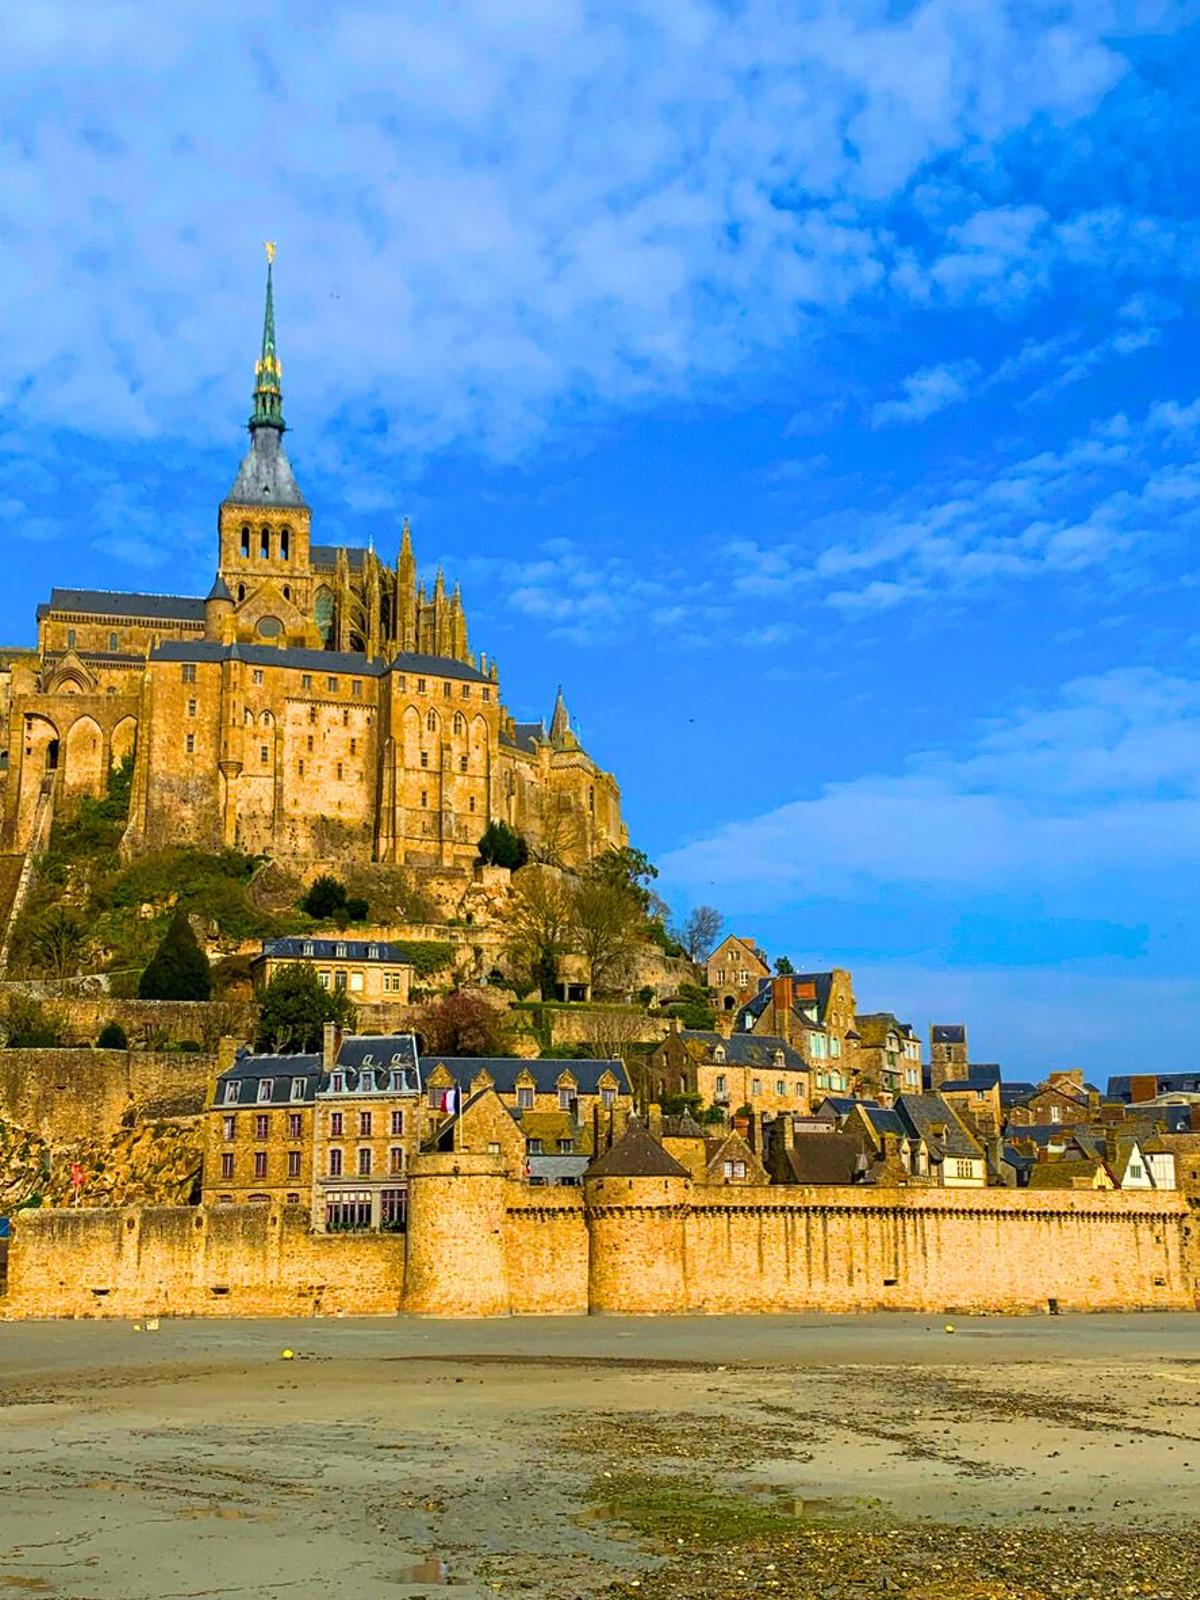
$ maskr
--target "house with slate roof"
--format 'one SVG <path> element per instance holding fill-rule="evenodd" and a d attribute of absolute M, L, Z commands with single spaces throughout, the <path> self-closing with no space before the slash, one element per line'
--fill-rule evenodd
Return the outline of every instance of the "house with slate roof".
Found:
<path fill-rule="evenodd" d="M 560 690 L 549 724 L 516 720 L 503 703 L 497 663 L 470 648 L 464 599 L 439 570 L 431 583 L 420 577 L 407 521 L 393 562 L 366 548 L 316 542 L 313 516 L 288 456 L 271 268 L 268 264 L 261 348 L 255 367 L 248 447 L 219 510 L 214 579 L 203 597 L 55 587 L 37 613 L 37 648 L 11 654 L 0 667 L 0 849 L 15 854 L 44 837 L 59 803 L 105 792 L 111 769 L 129 757 L 135 767 L 126 848 L 134 852 L 185 842 L 210 851 L 230 846 L 275 857 L 350 859 L 465 869 L 488 822 L 501 819 L 569 865 L 626 842 L 618 784 L 581 745 Z"/>
<path fill-rule="evenodd" d="M 457 1058 L 427 1054 L 423 1064 L 426 1096 L 430 1107 L 439 1107 L 451 1091 L 463 1099 L 491 1087 L 507 1107 L 518 1112 L 568 1111 L 579 1122 L 592 1122 L 596 1113 L 625 1115 L 632 1109 L 633 1097 L 627 1070 L 621 1058 L 580 1060 L 503 1058 Z"/>
<path fill-rule="evenodd" d="M 967 1127 L 950 1104 L 938 1094 L 898 1096 L 894 1108 L 910 1139 L 921 1141 L 928 1156 L 930 1174 L 936 1186 L 947 1188 L 968 1188 L 985 1187 L 987 1182 L 986 1152 L 982 1143 Z"/>
<path fill-rule="evenodd" d="M 801 1050 L 783 1037 L 735 1032 L 728 1036 L 715 1032 L 674 1027 L 645 1060 L 648 1091 L 657 1100 L 696 1096 L 703 1108 L 716 1107 L 729 1116 L 746 1106 L 755 1113 L 809 1113 L 814 1072 Z"/>
<path fill-rule="evenodd" d="M 331 938 L 313 935 L 263 938 L 261 954 L 252 960 L 251 969 L 256 986 L 264 987 L 286 966 L 297 964 L 313 968 L 323 988 L 347 995 L 356 1005 L 383 1004 L 404 1007 L 409 1003 L 413 971 L 402 946 L 383 940 L 366 940 L 340 935 Z"/>

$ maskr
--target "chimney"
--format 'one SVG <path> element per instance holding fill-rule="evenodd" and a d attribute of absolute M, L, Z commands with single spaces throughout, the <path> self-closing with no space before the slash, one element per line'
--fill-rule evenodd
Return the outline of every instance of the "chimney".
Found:
<path fill-rule="evenodd" d="M 772 978 L 772 995 L 773 1007 L 778 1015 L 790 1013 L 793 1005 L 794 995 L 794 980 L 792 975 L 780 975 Z M 776 1028 L 777 1033 L 781 1031 L 777 1023 Z"/>
<path fill-rule="evenodd" d="M 749 1133 L 750 1119 L 743 1113 L 735 1115 L 732 1119 L 732 1125 L 735 1131 L 739 1133 L 745 1139 Z"/>
<path fill-rule="evenodd" d="M 715 1014 L 714 1030 L 722 1037 L 727 1038 L 731 1037 L 734 1030 L 737 1015 L 736 1011 L 720 1009 Z"/>
<path fill-rule="evenodd" d="M 1192 1132 L 1200 1132 L 1200 1102 L 1192 1102 L 1189 1107 L 1189 1124 Z"/>
<path fill-rule="evenodd" d="M 338 1030 L 336 1024 L 332 1022 L 326 1022 L 323 1026 L 322 1051 L 322 1068 L 326 1071 L 331 1070 L 335 1064 L 338 1047 Z"/>
<path fill-rule="evenodd" d="M 647 1108 L 647 1121 L 648 1131 L 656 1141 L 661 1142 L 663 1135 L 663 1116 L 661 1104 L 652 1101 Z"/>
<path fill-rule="evenodd" d="M 217 1073 L 222 1073 L 229 1070 L 234 1064 L 239 1046 L 239 1041 L 236 1036 L 222 1035 L 218 1041 L 217 1052 Z"/>
<path fill-rule="evenodd" d="M 677 1015 L 671 1015 L 668 1019 L 668 1032 L 671 1034 L 677 1034 L 681 1033 L 683 1026 L 682 1019 Z"/>

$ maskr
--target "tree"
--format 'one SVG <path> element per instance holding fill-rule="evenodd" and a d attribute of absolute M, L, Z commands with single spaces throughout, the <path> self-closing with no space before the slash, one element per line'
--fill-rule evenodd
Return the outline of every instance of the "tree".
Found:
<path fill-rule="evenodd" d="M 512 1022 L 508 1012 L 480 996 L 458 990 L 418 1008 L 412 1015 L 412 1026 L 422 1039 L 424 1054 L 447 1056 L 512 1056 Z"/>
<path fill-rule="evenodd" d="M 32 924 L 26 937 L 26 945 L 31 962 L 41 970 L 59 978 L 79 972 L 86 941 L 86 929 L 79 914 L 60 904 L 51 908 Z"/>
<path fill-rule="evenodd" d="M 128 1037 L 123 1027 L 116 1020 L 110 1020 L 102 1028 L 96 1042 L 96 1046 L 101 1049 L 128 1050 Z"/>
<path fill-rule="evenodd" d="M 781 976 L 794 974 L 795 969 L 789 957 L 782 955 L 776 959 L 775 966 L 775 970 L 776 974 Z"/>
<path fill-rule="evenodd" d="M 529 858 L 528 846 L 523 838 L 503 820 L 493 820 L 488 826 L 478 843 L 478 857 L 484 864 L 508 868 L 514 872 L 526 864 Z"/>
<path fill-rule="evenodd" d="M 62 1044 L 63 1024 L 58 1015 L 46 1009 L 40 1001 L 24 994 L 14 993 L 8 997 L 0 1025 L 0 1036 L 8 1048 L 52 1048 Z"/>
<path fill-rule="evenodd" d="M 573 925 L 572 901 L 560 875 L 548 867 L 530 864 L 513 876 L 505 933 L 505 948 L 514 964 L 529 976 L 532 986 L 540 989 L 544 999 L 553 996 L 559 957 L 570 949 Z"/>
<path fill-rule="evenodd" d="M 138 991 L 140 998 L 155 1000 L 208 1000 L 211 993 L 211 975 L 208 961 L 198 945 L 186 913 L 181 907 L 175 914 L 165 936 L 141 976 Z"/>
<path fill-rule="evenodd" d="M 616 987 L 627 970 L 644 928 L 644 917 L 637 899 L 629 886 L 586 874 L 575 883 L 570 894 L 573 943 L 586 962 L 593 991 Z"/>
<path fill-rule="evenodd" d="M 678 1002 L 669 1007 L 670 1013 L 680 1018 L 686 1028 L 707 1031 L 715 1026 L 715 1015 L 711 1006 L 709 991 L 705 986 L 690 984 L 680 984 Z"/>
<path fill-rule="evenodd" d="M 588 830 L 587 821 L 582 806 L 568 793 L 554 789 L 542 802 L 533 854 L 540 863 L 561 867 L 573 866 L 586 856 Z"/>
<path fill-rule="evenodd" d="M 625 889 L 634 896 L 643 914 L 648 915 L 651 909 L 651 892 L 647 885 L 659 876 L 657 869 L 643 852 L 630 846 L 612 847 L 593 859 L 587 869 L 586 875 L 594 880 L 607 883 Z"/>
<path fill-rule="evenodd" d="M 369 903 L 365 898 L 354 896 L 348 896 L 345 902 L 345 915 L 348 921 L 362 923 L 367 921 L 369 913 Z"/>
<path fill-rule="evenodd" d="M 724 920 L 720 912 L 710 905 L 700 905 L 695 908 L 684 921 L 677 934 L 678 941 L 683 947 L 689 959 L 697 963 L 704 961 L 715 945 Z"/>
<path fill-rule="evenodd" d="M 331 875 L 323 874 L 315 879 L 300 902 L 300 909 L 316 920 L 327 920 L 342 914 L 346 907 L 347 893 L 345 885 Z"/>
<path fill-rule="evenodd" d="M 282 967 L 270 981 L 263 994 L 256 1037 L 256 1049 L 272 1053 L 314 1052 L 321 1048 L 325 1023 L 332 1022 L 344 1029 L 352 1029 L 355 1022 L 355 1009 L 345 994 L 323 988 L 314 968 L 300 962 Z"/>

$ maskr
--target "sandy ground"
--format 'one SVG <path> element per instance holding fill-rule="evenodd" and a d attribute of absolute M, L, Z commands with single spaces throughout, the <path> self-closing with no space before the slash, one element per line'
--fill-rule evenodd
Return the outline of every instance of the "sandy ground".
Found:
<path fill-rule="evenodd" d="M 952 1334 L 938 1318 L 534 1319 L 484 1323 L 372 1320 L 277 1322 L 164 1321 L 155 1333 L 120 1322 L 0 1324 L 0 1597 L 25 1593 L 86 1600 L 173 1600 L 186 1596 L 472 1596 L 511 1594 L 554 1600 L 609 1594 L 693 1594 L 720 1538 L 732 1542 L 740 1508 L 769 1508 L 771 1522 L 738 1535 L 768 1574 L 769 1539 L 795 1528 L 884 1527 L 895 1542 L 910 1523 L 985 1530 L 1030 1529 L 1070 1544 L 1098 1529 L 1190 1529 L 1200 1502 L 1200 1316 L 955 1320 Z M 690 1522 L 666 1525 L 659 1504 L 623 1527 L 621 1495 L 658 1496 L 671 1514 L 693 1492 L 710 1496 Z M 728 1576 L 703 1580 L 707 1597 L 781 1587 L 779 1578 Z M 727 1534 L 702 1526 L 713 1493 L 728 1497 L 708 1520 L 732 1519 Z M 1125 1590 L 1196 1600 L 1198 1585 Z M 1014 1591 L 941 1586 L 943 1599 Z M 785 1593 L 843 1594 L 832 1584 Z"/>

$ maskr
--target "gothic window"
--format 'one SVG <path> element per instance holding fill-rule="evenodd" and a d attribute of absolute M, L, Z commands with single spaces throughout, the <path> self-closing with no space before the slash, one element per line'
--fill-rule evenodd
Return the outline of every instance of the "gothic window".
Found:
<path fill-rule="evenodd" d="M 251 531 L 249 525 L 244 524 L 241 528 L 240 533 L 240 554 L 243 559 L 249 559 L 250 555 L 250 551 Z"/>
<path fill-rule="evenodd" d="M 259 553 L 260 560 L 268 560 L 270 555 L 270 531 L 268 527 L 264 525 L 260 530 Z"/>
<path fill-rule="evenodd" d="M 453 719 L 453 732 L 457 737 L 465 733 L 465 721 L 461 713 L 456 712 Z"/>
<path fill-rule="evenodd" d="M 438 721 L 436 713 L 431 710 L 427 713 L 426 724 L 427 732 L 436 733 L 438 728 Z"/>
<path fill-rule="evenodd" d="M 73 629 L 68 629 L 67 636 L 67 644 L 69 649 L 74 649 L 76 645 L 76 631 Z"/>
<path fill-rule="evenodd" d="M 333 635 L 334 613 L 334 601 L 332 592 L 326 586 L 317 590 L 314 602 L 314 620 L 325 647 L 329 648 Z"/>
<path fill-rule="evenodd" d="M 269 711 L 265 711 L 261 714 L 260 721 L 263 727 L 268 727 L 271 725 L 271 714 Z"/>
<path fill-rule="evenodd" d="M 239 584 L 237 593 L 239 604 L 245 600 L 246 592 L 245 584 Z"/>
<path fill-rule="evenodd" d="M 109 651 L 114 653 L 118 650 L 119 644 L 118 634 L 114 632 L 110 632 L 108 640 Z"/>
<path fill-rule="evenodd" d="M 281 528 L 279 550 L 281 560 L 285 561 L 289 560 L 290 554 L 290 529 L 287 525 Z"/>

